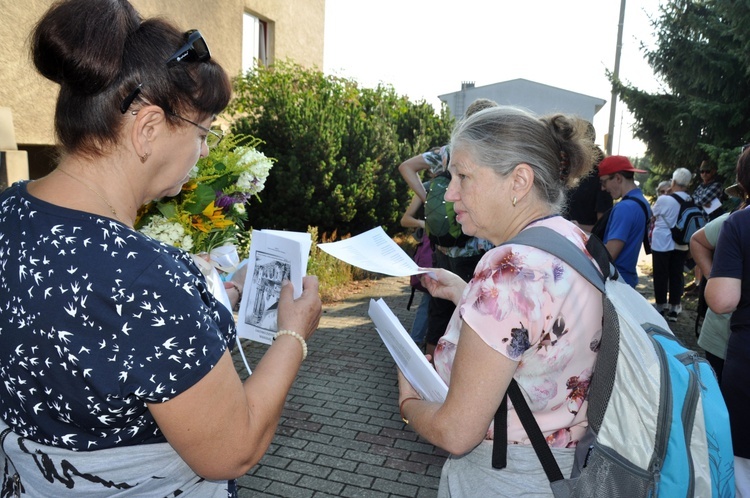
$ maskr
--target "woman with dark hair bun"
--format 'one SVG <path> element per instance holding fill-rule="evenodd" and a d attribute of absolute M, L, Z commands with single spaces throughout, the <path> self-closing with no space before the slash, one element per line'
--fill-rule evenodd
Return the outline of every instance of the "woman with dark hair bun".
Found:
<path fill-rule="evenodd" d="M 496 107 L 479 112 L 458 123 L 452 135 L 450 167 L 452 179 L 444 198 L 453 204 L 464 233 L 486 239 L 497 246 L 482 257 L 469 284 L 447 270 L 434 270 L 436 278 L 423 277 L 423 282 L 432 296 L 450 300 L 457 306 L 446 332 L 438 343 L 434 357 L 435 370 L 451 386 L 443 404 L 423 400 L 403 376 L 399 376 L 401 416 L 416 432 L 453 455 L 443 467 L 438 496 L 552 496 L 547 478 L 514 409 L 508 403 L 506 428 L 494 428 L 493 419 L 499 408 L 512 379 L 516 379 L 564 475 L 570 475 L 575 447 L 588 427 L 587 394 L 601 334 L 602 308 L 600 292 L 575 270 L 547 252 L 519 244 L 502 245 L 529 227 L 544 226 L 560 234 L 584 252 L 588 235 L 560 215 L 567 189 L 590 171 L 594 149 L 582 121 L 558 115 L 542 119 L 514 108 Z M 491 467 L 493 440 L 501 431 L 507 435 L 507 466 L 501 470 Z"/>
<path fill-rule="evenodd" d="M 126 0 L 64 0 L 51 5 L 30 34 L 33 60 L 39 73 L 60 85 L 54 125 L 60 146 L 57 168 L 41 180 L 18 182 L 0 194 L 0 379 L 5 387 L 0 392 L 0 464 L 3 470 L 2 494 L 41 496 L 236 496 L 236 479 L 258 462 L 273 439 L 286 396 L 308 351 L 306 342 L 316 329 L 321 313 L 317 279 L 306 276 L 301 297 L 294 301 L 291 284 L 283 286 L 279 302 L 277 338 L 244 384 L 237 374 L 230 353 L 236 334 L 233 314 L 210 294 L 204 278 L 188 253 L 163 244 L 132 229 L 139 207 L 150 201 L 179 193 L 193 167 L 223 136 L 210 125 L 230 100 L 231 88 L 226 72 L 213 59 L 200 31 L 181 31 L 162 19 L 143 19 Z M 233 306 L 239 299 L 239 285 L 227 290 Z"/>

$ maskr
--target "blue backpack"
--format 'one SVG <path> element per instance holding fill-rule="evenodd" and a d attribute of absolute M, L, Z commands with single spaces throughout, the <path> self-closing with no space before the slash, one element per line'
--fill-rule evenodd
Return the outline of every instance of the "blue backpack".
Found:
<path fill-rule="evenodd" d="M 577 271 L 602 292 L 603 315 L 602 338 L 587 397 L 589 429 L 577 446 L 572 473 L 568 479 L 564 477 L 517 383 L 512 381 L 507 393 L 545 470 L 555 497 L 735 497 L 734 462 L 728 414 L 715 374 L 709 364 L 699 354 L 684 347 L 674 336 L 663 317 L 633 288 L 619 280 L 603 244 L 595 236 L 588 239 L 587 250 L 605 271 L 604 276 L 576 245 L 553 230 L 543 227 L 530 227 L 508 242 L 534 247 L 554 255 Z M 507 406 L 504 401 L 496 415 L 493 467 L 504 468 L 507 442 Z"/>
<path fill-rule="evenodd" d="M 675 193 L 670 195 L 679 203 L 680 207 L 675 226 L 671 228 L 671 235 L 676 244 L 688 245 L 693 234 L 706 225 L 707 219 L 703 210 L 693 202 L 692 198 L 684 199 Z"/>

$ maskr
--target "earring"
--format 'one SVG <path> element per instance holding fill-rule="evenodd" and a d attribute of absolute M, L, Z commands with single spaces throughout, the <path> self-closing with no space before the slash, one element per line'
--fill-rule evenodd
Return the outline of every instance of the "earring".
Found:
<path fill-rule="evenodd" d="M 150 155 L 147 153 L 142 156 L 140 156 L 140 160 L 142 164 L 146 164 L 145 163 Z"/>
<path fill-rule="evenodd" d="M 515 195 L 512 200 L 512 206 L 515 207 L 517 203 L 517 198 Z"/>

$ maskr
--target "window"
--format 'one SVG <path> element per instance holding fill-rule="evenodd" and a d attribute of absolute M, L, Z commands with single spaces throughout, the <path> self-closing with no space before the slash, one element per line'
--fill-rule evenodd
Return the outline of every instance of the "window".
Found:
<path fill-rule="evenodd" d="M 268 26 L 266 22 L 246 12 L 243 17 L 243 37 L 242 60 L 242 71 L 246 72 L 254 67 L 254 60 L 257 59 L 259 64 L 268 65 Z"/>

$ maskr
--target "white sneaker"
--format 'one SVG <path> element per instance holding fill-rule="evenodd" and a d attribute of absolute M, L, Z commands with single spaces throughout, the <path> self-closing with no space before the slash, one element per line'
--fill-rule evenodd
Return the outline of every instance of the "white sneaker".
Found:
<path fill-rule="evenodd" d="M 676 313 L 676 315 L 677 315 L 681 314 L 682 310 L 682 306 L 680 305 L 676 305 L 678 306 L 670 306 L 670 311 L 672 311 Z"/>

